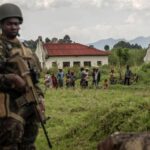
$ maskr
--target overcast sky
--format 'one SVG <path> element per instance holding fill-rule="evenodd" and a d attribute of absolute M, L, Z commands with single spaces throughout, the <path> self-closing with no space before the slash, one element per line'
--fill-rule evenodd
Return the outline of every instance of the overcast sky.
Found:
<path fill-rule="evenodd" d="M 22 8 L 24 19 L 23 25 L 21 25 L 21 38 L 26 39 L 31 39 L 35 40 L 40 34 L 45 40 L 45 36 L 50 38 L 54 37 L 63 38 L 66 34 L 70 35 L 71 39 L 76 42 L 85 43 L 90 43 L 102 39 L 110 38 L 111 37 L 116 39 L 119 38 L 125 38 L 129 40 L 134 38 L 138 36 L 150 36 L 150 0 L 0 0 L 0 5 L 7 2 L 16 4 Z"/>

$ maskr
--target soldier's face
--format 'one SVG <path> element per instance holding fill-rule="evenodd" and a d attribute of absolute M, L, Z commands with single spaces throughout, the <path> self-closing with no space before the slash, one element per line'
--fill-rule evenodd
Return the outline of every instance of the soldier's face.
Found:
<path fill-rule="evenodd" d="M 18 35 L 20 27 L 20 20 L 17 18 L 9 18 L 5 20 L 4 20 L 1 25 L 2 29 L 2 34 L 4 34 L 7 38 L 12 39 L 16 37 Z"/>

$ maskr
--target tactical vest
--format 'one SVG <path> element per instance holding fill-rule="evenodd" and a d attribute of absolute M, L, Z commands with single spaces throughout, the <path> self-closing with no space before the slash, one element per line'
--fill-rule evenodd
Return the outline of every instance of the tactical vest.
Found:
<path fill-rule="evenodd" d="M 11 42 L 1 38 L 0 36 L 0 63 L 6 58 L 8 58 L 17 53 L 22 56 L 22 57 L 30 66 L 35 67 L 40 71 L 40 69 L 37 62 L 36 63 L 37 59 L 33 54 L 32 51 L 18 40 L 16 39 L 15 38 L 15 42 Z M 15 104 L 15 100 L 12 100 L 10 95 L 6 92 L 2 92 L 0 89 L 0 118 L 12 117 L 22 122 L 22 123 L 24 122 L 23 118 L 19 115 L 17 114 L 19 110 L 16 103 Z M 17 73 L 15 69 L 14 68 L 14 72 L 12 71 L 11 73 Z M 5 68 L 3 74 L 5 74 L 6 69 L 8 68 Z"/>

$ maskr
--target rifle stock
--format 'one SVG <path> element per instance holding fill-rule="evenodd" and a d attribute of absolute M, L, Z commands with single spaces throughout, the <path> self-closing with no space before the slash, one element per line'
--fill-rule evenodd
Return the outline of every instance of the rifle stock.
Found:
<path fill-rule="evenodd" d="M 20 76 L 24 79 L 27 85 L 27 87 L 25 95 L 24 95 L 27 102 L 28 103 L 34 104 L 33 105 L 34 111 L 36 115 L 37 120 L 41 123 L 42 128 L 44 132 L 44 134 L 47 140 L 49 148 L 52 148 L 52 145 L 48 136 L 48 134 L 44 125 L 46 118 L 45 120 L 45 116 L 44 114 L 41 110 L 39 106 L 39 97 L 36 91 L 34 86 L 30 75 L 30 71 L 28 65 L 24 59 L 17 53 L 8 59 L 8 63 L 12 63 L 16 65 L 17 65 L 19 72 Z"/>

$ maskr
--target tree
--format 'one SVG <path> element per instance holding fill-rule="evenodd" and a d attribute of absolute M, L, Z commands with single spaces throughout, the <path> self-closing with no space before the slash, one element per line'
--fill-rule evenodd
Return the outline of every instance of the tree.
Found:
<path fill-rule="evenodd" d="M 128 62 L 129 58 L 129 49 L 125 48 L 124 50 L 123 48 L 122 60 L 123 60 L 122 65 L 124 65 Z"/>
<path fill-rule="evenodd" d="M 37 40 L 36 41 L 30 40 L 25 40 L 24 43 L 27 44 L 28 47 L 33 51 L 35 51 L 36 50 Z"/>
<path fill-rule="evenodd" d="M 49 37 L 45 38 L 45 43 L 50 43 L 52 41 L 48 38 Z"/>
<path fill-rule="evenodd" d="M 120 80 L 122 80 L 122 66 L 126 64 L 128 62 L 129 58 L 129 51 L 130 50 L 126 49 L 119 48 L 115 50 L 116 52 L 117 58 L 118 56 L 118 61 L 119 75 Z"/>
<path fill-rule="evenodd" d="M 110 49 L 109 45 L 105 45 L 104 47 L 105 51 L 109 51 Z"/>
<path fill-rule="evenodd" d="M 62 43 L 60 44 L 64 43 L 64 39 L 60 39 L 59 38 L 58 43 Z"/>
<path fill-rule="evenodd" d="M 139 45 L 136 43 L 137 44 L 132 44 L 133 48 L 138 49 L 142 49 L 141 45 Z"/>
<path fill-rule="evenodd" d="M 42 38 L 43 40 L 42 36 L 38 36 L 38 39 L 37 40 L 43 41 Z"/>
<path fill-rule="evenodd" d="M 51 39 L 51 43 L 58 43 L 58 38 L 54 37 Z"/>
<path fill-rule="evenodd" d="M 117 56 L 118 56 L 119 68 L 119 79 L 122 80 L 122 68 L 121 70 L 122 59 L 123 53 L 121 48 L 118 48 L 116 52 Z"/>
<path fill-rule="evenodd" d="M 89 45 L 90 48 L 94 48 L 94 45 Z"/>
<path fill-rule="evenodd" d="M 113 48 L 124 48 L 137 49 L 142 49 L 142 47 L 140 45 L 136 44 L 131 44 L 128 42 L 122 41 L 120 41 L 114 45 Z"/>
<path fill-rule="evenodd" d="M 117 48 L 115 49 L 120 48 L 131 48 L 131 46 L 129 42 L 121 41 L 120 41 L 114 45 L 113 48 Z"/>
<path fill-rule="evenodd" d="M 64 43 L 72 43 L 72 40 L 71 40 L 69 35 L 65 35 L 63 39 L 64 41 Z"/>

